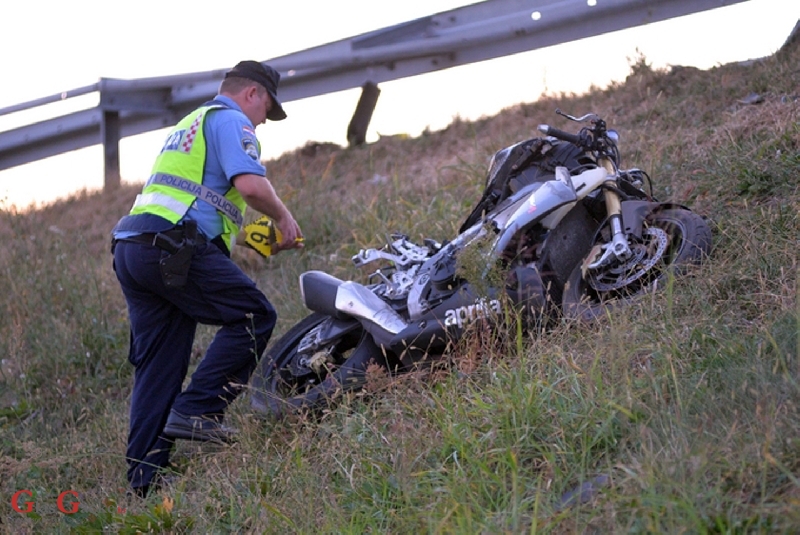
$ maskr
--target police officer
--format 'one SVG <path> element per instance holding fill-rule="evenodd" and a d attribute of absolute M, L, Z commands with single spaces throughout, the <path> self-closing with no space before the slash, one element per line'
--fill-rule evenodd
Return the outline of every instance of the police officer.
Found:
<path fill-rule="evenodd" d="M 254 131 L 255 125 L 287 118 L 277 95 L 280 74 L 272 68 L 257 61 L 242 61 L 225 74 L 216 97 L 182 119 L 170 132 L 149 177 L 128 215 L 123 216 L 112 231 L 114 268 L 127 302 L 131 330 L 129 360 L 135 367 L 127 451 L 128 479 L 135 494 L 143 496 L 158 483 L 159 469 L 167 466 L 174 439 L 229 442 L 235 431 L 223 424 L 223 413 L 249 379 L 268 342 L 276 322 L 276 312 L 266 297 L 229 257 L 248 206 L 273 219 L 283 238 L 276 251 L 302 246 L 300 227 L 274 190 L 260 161 L 260 146 Z M 181 391 L 188 369 L 197 323 L 221 326 L 185 390 Z"/>

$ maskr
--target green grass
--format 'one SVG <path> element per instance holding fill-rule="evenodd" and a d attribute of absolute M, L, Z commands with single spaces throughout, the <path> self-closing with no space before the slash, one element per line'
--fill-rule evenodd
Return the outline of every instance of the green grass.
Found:
<path fill-rule="evenodd" d="M 0 532 L 19 533 L 573 533 L 794 533 L 800 530 L 800 382 L 797 258 L 800 232 L 800 48 L 797 44 L 775 56 L 746 65 L 654 71 L 639 57 L 626 81 L 583 95 L 547 95 L 476 122 L 456 120 L 447 129 L 412 139 L 387 139 L 353 150 L 322 145 L 286 155 L 267 165 L 277 189 L 294 212 L 306 236 L 306 249 L 266 260 L 240 249 L 234 258 L 258 283 L 279 310 L 278 336 L 306 314 L 297 292 L 297 276 L 305 270 L 322 269 L 340 277 L 364 280 L 349 260 L 360 248 L 380 246 L 390 231 L 443 240 L 453 237 L 480 194 L 489 157 L 502 146 L 530 136 L 540 122 L 566 128 L 552 111 L 557 107 L 574 114 L 596 111 L 622 134 L 623 166 L 639 166 L 653 176 L 657 197 L 685 203 L 713 221 L 713 252 L 706 263 L 596 325 L 559 323 L 546 333 L 521 334 L 512 315 L 500 333 L 477 332 L 458 346 L 441 366 L 391 381 L 373 376 L 364 395 L 351 396 L 316 421 L 269 422 L 252 413 L 245 397 L 231 406 L 230 422 L 242 430 L 240 442 L 228 447 L 179 443 L 174 456 L 175 483 L 146 500 L 127 500 L 124 457 L 132 368 L 127 361 L 128 329 L 125 303 L 111 269 L 107 234 L 140 188 L 129 185 L 114 193 L 82 194 L 37 211 L 2 210 L 0 218 L 0 378 Z M 71 516 L 57 511 L 56 498 L 66 489 L 78 492 L 81 509 Z M 23 514 L 11 510 L 11 495 L 23 488 L 33 493 L 34 512 Z M 199 330 L 192 365 L 196 365 L 215 330 Z M 591 482 L 583 503 L 563 504 L 565 494 Z M 737 102 L 754 91 L 765 97 L 757 106 Z"/>

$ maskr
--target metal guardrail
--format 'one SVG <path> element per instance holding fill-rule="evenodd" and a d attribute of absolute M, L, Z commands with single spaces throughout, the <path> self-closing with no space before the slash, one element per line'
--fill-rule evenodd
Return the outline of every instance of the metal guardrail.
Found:
<path fill-rule="evenodd" d="M 367 88 L 383 82 L 536 49 L 742 2 L 748 0 L 488 0 L 436 14 L 265 61 L 281 72 L 281 100 L 287 102 L 357 87 Z M 215 95 L 226 68 L 202 72 L 129 80 L 101 78 L 99 83 L 2 109 L 0 115 L 26 110 L 75 96 L 100 92 L 99 106 L 6 131 L 0 133 L 0 170 L 100 143 L 104 145 L 106 188 L 119 186 L 119 139 L 170 126 L 187 113 Z M 377 98 L 373 91 L 372 107 Z"/>

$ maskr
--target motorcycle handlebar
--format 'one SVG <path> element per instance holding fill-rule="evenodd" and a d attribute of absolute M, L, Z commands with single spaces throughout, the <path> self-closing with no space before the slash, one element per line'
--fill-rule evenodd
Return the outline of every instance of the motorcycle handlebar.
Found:
<path fill-rule="evenodd" d="M 537 129 L 546 135 L 554 137 L 568 142 L 576 145 L 580 146 L 582 145 L 580 136 L 576 134 L 569 133 L 558 129 L 545 124 L 540 124 Z"/>

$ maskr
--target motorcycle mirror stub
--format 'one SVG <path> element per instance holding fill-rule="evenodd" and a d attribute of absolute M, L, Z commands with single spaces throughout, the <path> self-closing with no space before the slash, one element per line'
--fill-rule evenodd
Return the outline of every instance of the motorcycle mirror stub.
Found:
<path fill-rule="evenodd" d="M 575 193 L 575 187 L 572 181 L 569 171 L 566 167 L 560 166 L 555 167 L 555 175 L 556 179 L 562 182 L 568 186 Z"/>

